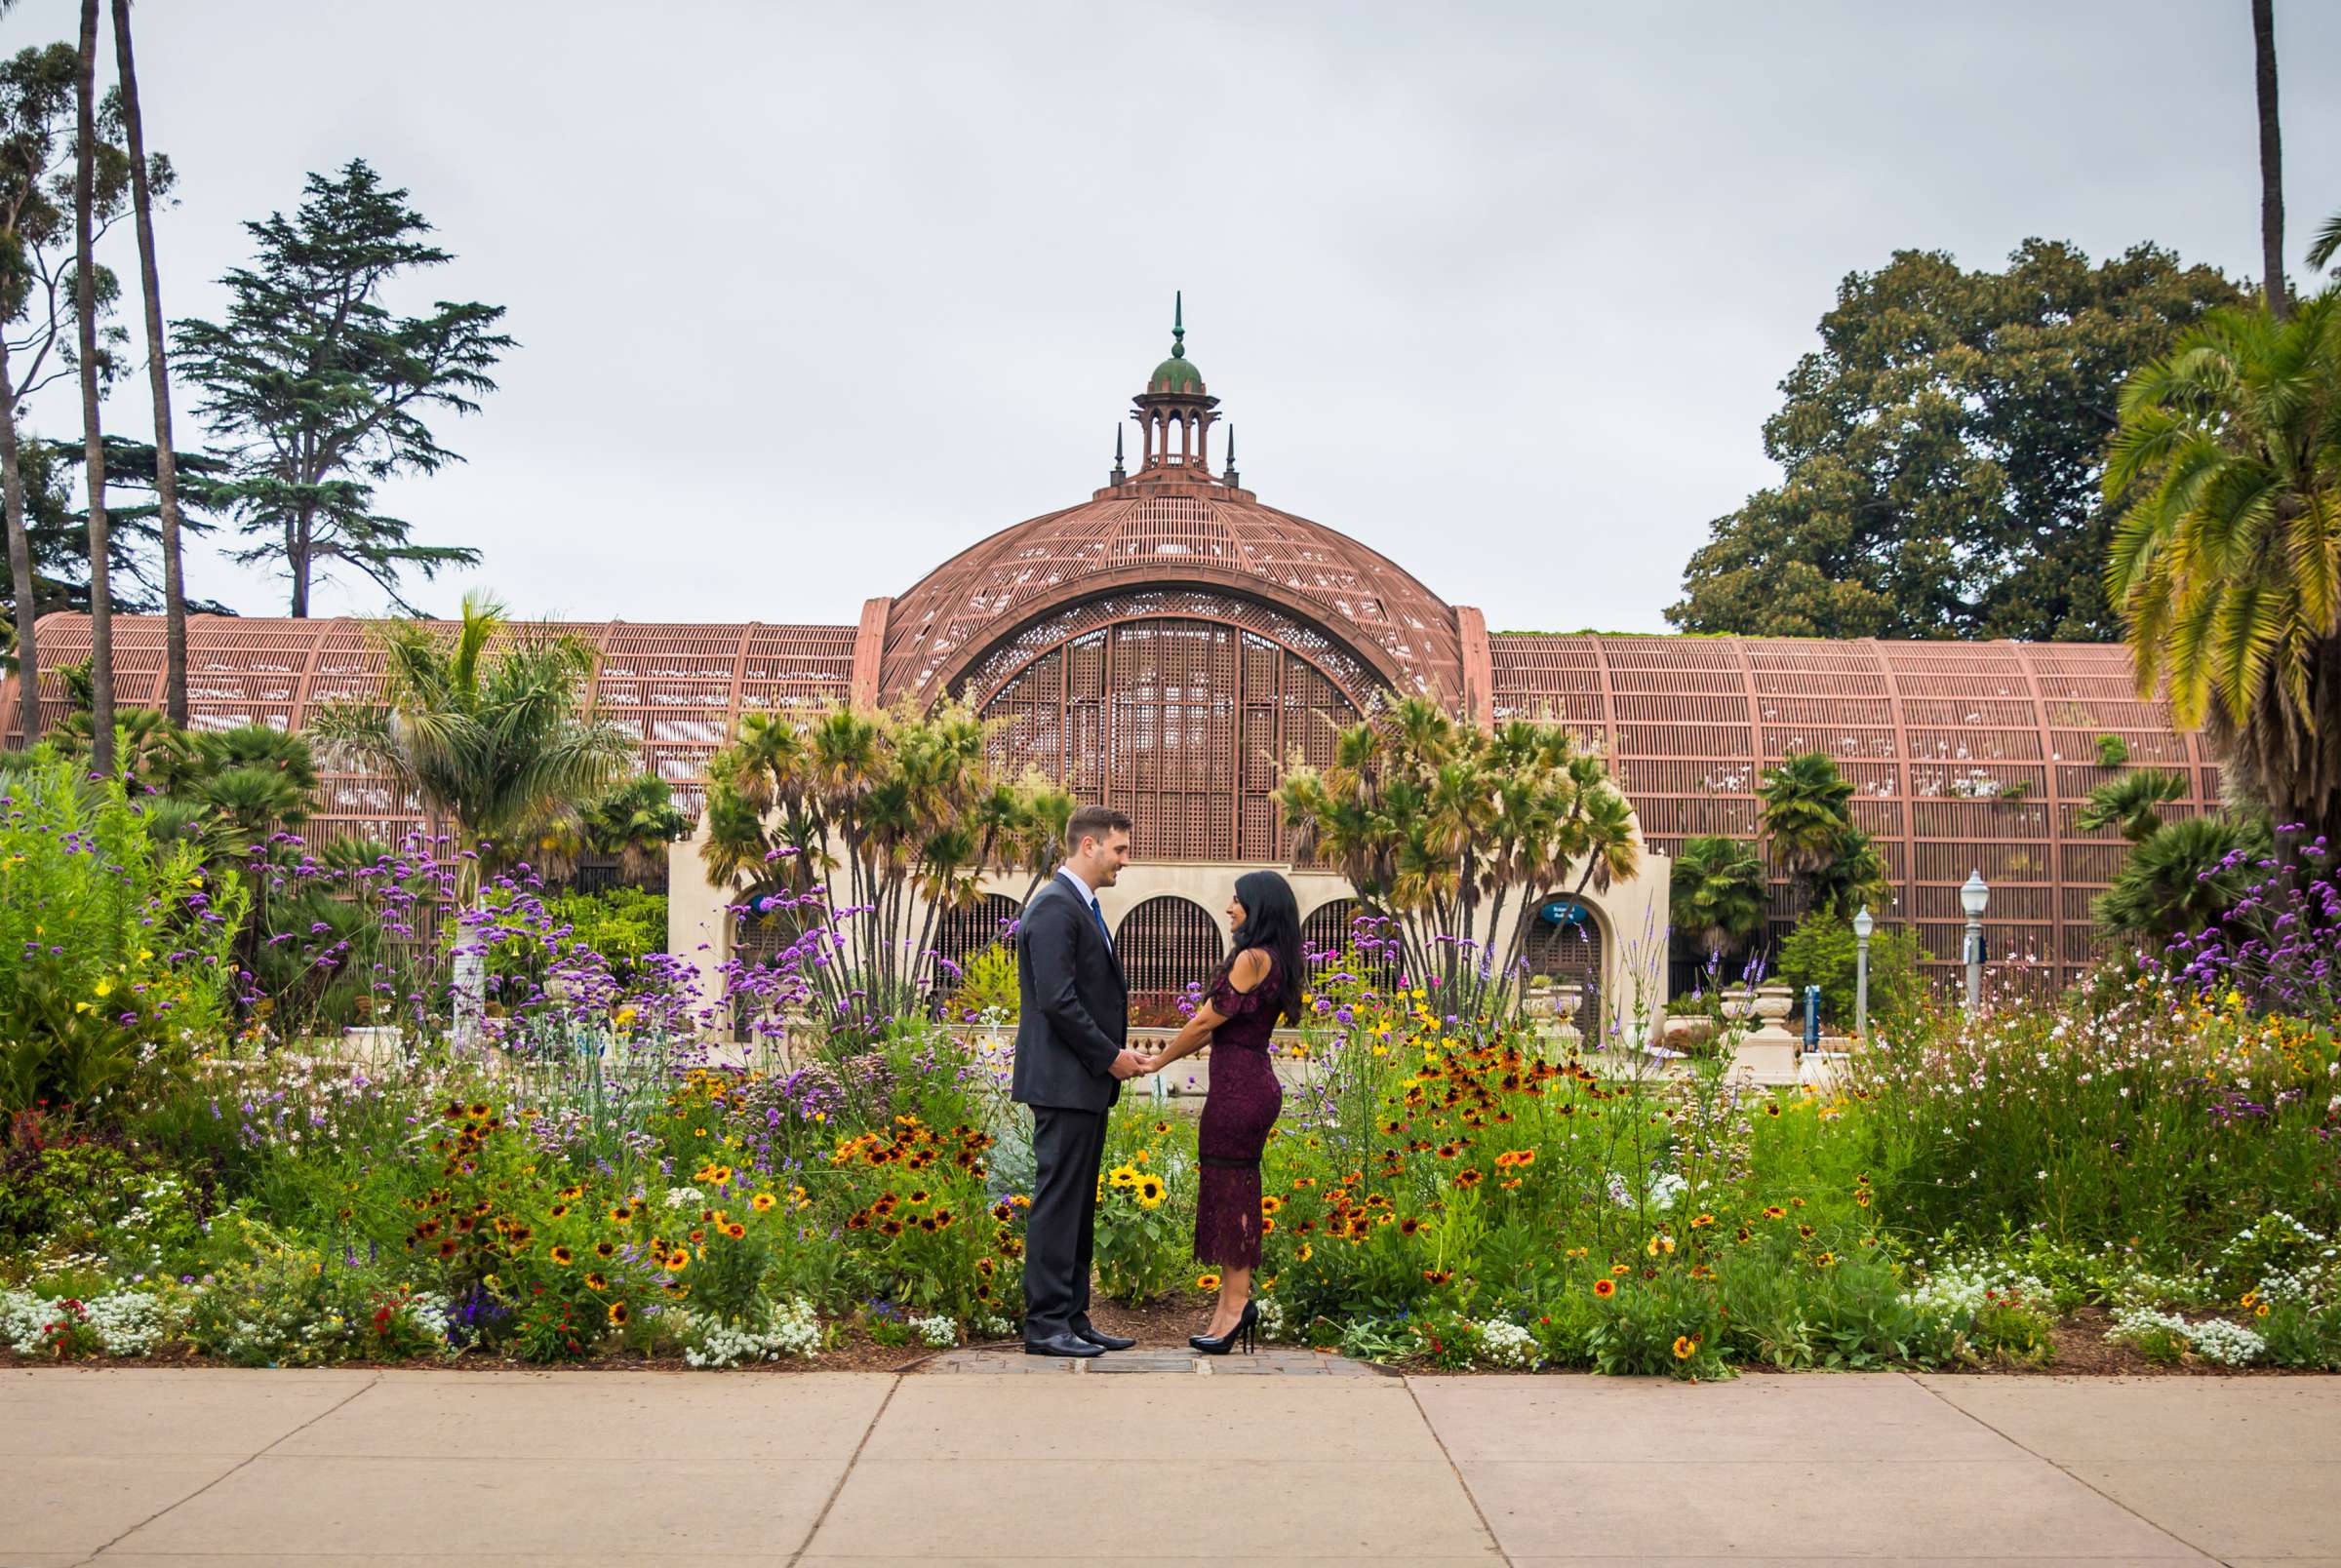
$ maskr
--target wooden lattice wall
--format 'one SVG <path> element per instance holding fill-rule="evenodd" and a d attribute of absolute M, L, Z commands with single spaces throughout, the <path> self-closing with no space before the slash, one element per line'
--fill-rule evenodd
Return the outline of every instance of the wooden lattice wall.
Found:
<path fill-rule="evenodd" d="M 2098 765 L 2099 737 L 2117 735 L 2127 749 L 2126 767 L 2162 767 L 2183 776 L 2190 790 L 2173 814 L 2199 812 L 2219 802 L 2218 776 L 2195 734 L 2176 731 L 2165 704 L 2138 699 L 2125 647 L 2102 645 L 1786 640 L 1500 634 L 1489 638 L 1496 717 L 1547 715 L 1569 722 L 1607 750 L 1651 846 L 1672 852 L 1689 835 L 1755 837 L 1762 771 L 1795 752 L 1825 751 L 1855 787 L 1854 818 L 1877 836 L 1899 893 L 1882 919 L 1912 923 L 1928 960 L 1957 962 L 1964 929 L 1956 889 L 1977 868 L 1993 888 L 1985 934 L 1993 958 L 2031 958 L 2043 982 L 2069 982 L 2091 958 L 2090 902 L 2117 871 L 2126 849 L 2115 832 L 2082 833 L 2073 820 L 2090 789 L 2119 772 Z M 1784 933 L 1790 911 L 1786 879 L 1773 882 L 1773 935 Z"/>

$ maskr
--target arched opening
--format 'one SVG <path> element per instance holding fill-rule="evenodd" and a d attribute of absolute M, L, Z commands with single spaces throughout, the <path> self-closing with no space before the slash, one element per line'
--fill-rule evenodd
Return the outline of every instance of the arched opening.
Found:
<path fill-rule="evenodd" d="M 932 995 L 938 1002 L 959 989 L 969 962 L 986 950 L 1012 942 L 1015 925 L 1021 914 L 1021 905 L 1007 895 L 992 894 L 939 913 L 932 940 Z"/>
<path fill-rule="evenodd" d="M 1224 942 L 1215 919 L 1200 903 L 1179 896 L 1161 896 L 1141 902 L 1126 916 L 1115 932 L 1115 948 L 1130 991 L 1132 1023 L 1169 1024 L 1179 1022 L 1176 1001 L 1189 987 L 1207 982 L 1224 955 Z"/>
<path fill-rule="evenodd" d="M 1301 932 L 1304 954 L 1338 953 L 1350 946 L 1353 925 L 1361 906 L 1355 898 L 1337 898 L 1314 911 L 1303 921 Z"/>
<path fill-rule="evenodd" d="M 1606 944 L 1601 919 L 1591 906 L 1567 894 L 1554 892 L 1541 899 L 1527 912 L 1528 931 L 1523 948 L 1523 960 L 1529 975 L 1550 977 L 1557 985 L 1578 985 L 1586 998 L 1597 999 L 1604 984 Z M 1595 1010 L 1587 1010 L 1579 1019 L 1596 1017 Z"/>

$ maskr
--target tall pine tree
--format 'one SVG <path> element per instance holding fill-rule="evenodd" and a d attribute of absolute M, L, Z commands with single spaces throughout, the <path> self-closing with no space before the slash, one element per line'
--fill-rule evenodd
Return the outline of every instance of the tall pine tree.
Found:
<path fill-rule="evenodd" d="M 370 577 L 402 608 L 401 576 L 478 561 L 473 548 L 414 543 L 409 523 L 375 510 L 375 483 L 403 473 L 430 473 L 461 457 L 436 441 L 422 415 L 434 410 L 470 413 L 496 385 L 490 373 L 514 339 L 494 330 L 505 310 L 480 303 L 440 303 L 425 317 L 395 316 L 379 298 L 385 285 L 404 272 L 447 264 L 452 255 L 425 240 L 431 225 L 360 159 L 332 176 L 310 175 L 298 213 L 246 224 L 258 246 L 257 262 L 222 279 L 234 297 L 224 322 L 179 321 L 175 348 L 183 374 L 205 394 L 199 411 L 226 451 L 231 473 L 221 490 L 243 532 L 260 541 L 237 555 L 245 563 L 276 563 L 290 582 L 290 613 L 309 615 L 313 586 L 343 566 Z"/>

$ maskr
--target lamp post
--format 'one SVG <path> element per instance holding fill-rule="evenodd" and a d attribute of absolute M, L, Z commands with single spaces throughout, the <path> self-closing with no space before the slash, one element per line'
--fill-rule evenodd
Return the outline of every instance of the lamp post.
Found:
<path fill-rule="evenodd" d="M 1990 890 L 1976 868 L 1960 890 L 1960 902 L 1966 918 L 1964 957 L 1966 966 L 1965 989 L 1965 1009 L 1971 1017 L 1980 1010 L 1983 961 L 1982 919 L 1988 906 Z"/>
<path fill-rule="evenodd" d="M 1857 943 L 1857 963 L 1854 1030 L 1856 1037 L 1866 1040 L 1870 944 L 1876 922 L 1865 903 L 1852 920 L 1852 927 Z"/>

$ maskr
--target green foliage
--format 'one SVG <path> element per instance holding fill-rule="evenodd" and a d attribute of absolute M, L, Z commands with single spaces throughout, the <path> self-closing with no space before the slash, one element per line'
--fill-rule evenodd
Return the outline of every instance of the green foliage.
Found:
<path fill-rule="evenodd" d="M 968 958 L 957 983 L 941 1007 L 941 1016 L 955 1022 L 984 1022 L 1013 1025 L 1020 1011 L 1020 985 L 1014 951 L 1007 942 L 990 944 Z"/>
<path fill-rule="evenodd" d="M 1765 448 L 1785 478 L 1711 525 L 1713 539 L 1693 555 L 1669 618 L 1682 631 L 1776 636 L 2107 640 L 2122 629 L 2100 581 L 2113 514 L 2095 493 L 2119 389 L 2132 371 L 2162 354 L 2209 308 L 2238 300 L 2238 291 L 2216 272 L 2145 245 L 2097 265 L 2069 244 L 2033 239 L 2019 247 L 2004 271 L 1964 271 L 1944 253 L 1898 252 L 1882 271 L 1848 275 L 1819 328 L 1821 346 L 1789 372 L 1780 410 L 1765 424 Z"/>
<path fill-rule="evenodd" d="M 192 848 L 158 843 L 120 783 L 84 780 L 71 763 L 45 751 L 0 780 L 0 950 L 13 956 L 0 969 L 0 1109 L 17 1110 L 44 1101 L 87 1103 L 141 1073 L 166 1074 L 198 1051 L 215 1048 L 227 1035 L 234 935 L 250 904 L 235 877 L 207 878 Z"/>
<path fill-rule="evenodd" d="M 1838 915 L 1818 912 L 1802 920 L 1782 943 L 1775 970 L 1778 979 L 1792 986 L 1801 1000 L 1807 985 L 1819 985 L 1823 1019 L 1849 1030 L 1854 1020 L 1859 947 L 1849 920 Z M 1893 1031 L 1918 1022 L 1925 1006 L 1926 987 L 1921 972 L 1917 934 L 1908 928 L 1881 923 L 1874 930 L 1870 945 L 1869 1006 L 1872 1028 Z"/>
<path fill-rule="evenodd" d="M 2108 733 L 2097 737 L 2096 754 L 2099 766 L 2110 769 L 2121 767 L 2128 761 L 2130 753 L 2126 741 L 2119 735 Z"/>
<path fill-rule="evenodd" d="M 538 868 L 553 880 L 573 877 L 580 859 L 588 855 L 616 858 L 621 876 L 637 884 L 663 877 L 668 845 L 692 832 L 692 820 L 675 805 L 671 787 L 654 774 L 636 773 L 581 806 L 574 820 L 557 821 L 537 843 L 544 863 Z"/>
<path fill-rule="evenodd" d="M 2076 829 L 2088 834 L 2115 827 L 2134 845 L 2147 842 L 2162 825 L 2160 807 L 2185 798 L 2189 786 L 2183 776 L 2162 769 L 2146 769 L 2124 774 L 2094 787 L 2073 821 Z"/>
<path fill-rule="evenodd" d="M 2202 931 L 2232 910 L 2260 875 L 2256 863 L 2273 851 L 2273 838 L 2265 818 L 2213 814 L 2158 825 L 2134 844 L 2107 891 L 2095 900 L 2091 913 L 2101 933 L 2116 938 L 2159 944 L 2183 931 Z"/>
<path fill-rule="evenodd" d="M 1719 836 L 1694 836 L 1684 840 L 1672 861 L 1670 914 L 1675 929 L 1690 934 L 1701 954 L 1718 954 L 1738 948 L 1762 931 L 1768 904 L 1768 874 L 1753 846 L 1743 840 Z"/>
<path fill-rule="evenodd" d="M 2059 1246 L 2087 1250 L 2111 1243 L 2171 1268 L 2202 1259 L 2277 1207 L 2330 1235 L 2341 1216 L 2326 1175 L 2325 1106 L 2341 1050 L 2328 1031 L 2131 986 L 2044 1007 L 2008 1008 L 1975 1022 L 1956 1018 L 1854 1057 L 1852 1084 L 1867 1112 L 1857 1125 L 1871 1141 L 1865 1163 L 1896 1223 L 1930 1236 L 1954 1234 L 1982 1218 Z"/>
<path fill-rule="evenodd" d="M 1096 1262 L 1099 1283 L 1116 1300 L 1144 1303 L 1186 1283 L 1197 1269 L 1190 1256 L 1195 1222 L 1196 1168 L 1182 1129 L 1135 1103 L 1111 1121 L 1096 1229 Z"/>
<path fill-rule="evenodd" d="M 2331 673 L 2341 656 L 2341 553 L 2333 548 L 2334 496 L 2341 493 L 2341 423 L 2331 412 L 2341 398 L 2341 291 L 2327 290 L 2281 322 L 2255 308 L 2233 307 L 2213 313 L 2127 384 L 2103 482 L 2108 502 L 2122 509 L 2105 580 L 2125 619 L 2141 691 L 2165 684 L 2179 725 L 2205 725 L 2230 782 L 2282 826 L 2341 840 L 2341 684 Z"/>
<path fill-rule="evenodd" d="M 586 946 L 610 960 L 613 973 L 621 982 L 629 981 L 639 960 L 647 954 L 665 951 L 667 941 L 668 896 L 622 885 L 592 893 L 567 892 L 545 899 L 546 912 L 556 922 L 570 926 L 570 942 Z"/>
<path fill-rule="evenodd" d="M 423 418 L 426 412 L 476 412 L 479 398 L 496 389 L 490 372 L 514 339 L 492 330 L 504 314 L 502 307 L 440 301 L 426 317 L 396 317 L 381 298 L 399 275 L 445 264 L 451 254 L 422 240 L 430 225 L 360 159 L 330 177 L 312 173 L 294 219 L 279 214 L 245 225 L 259 250 L 255 266 L 234 268 L 220 281 L 231 296 L 224 324 L 190 319 L 176 324 L 176 365 L 205 395 L 198 409 L 213 433 L 231 442 L 231 475 L 218 489 L 245 533 L 258 541 L 237 559 L 278 565 L 291 582 L 291 613 L 306 615 L 313 583 L 345 567 L 373 580 L 404 610 L 398 580 L 409 569 L 430 577 L 443 567 L 477 563 L 475 549 L 415 544 L 407 522 L 374 510 L 375 485 L 404 473 L 428 474 L 460 457 L 438 442 Z"/>

